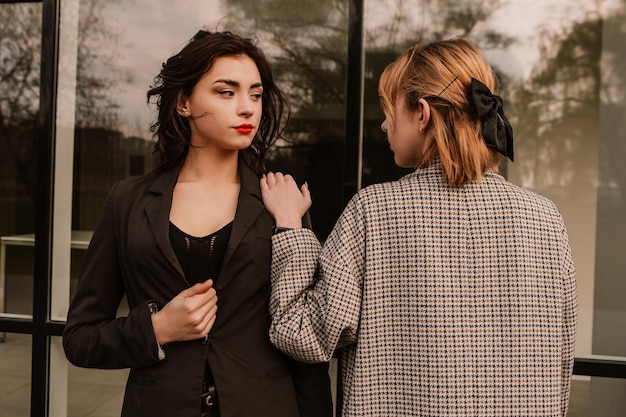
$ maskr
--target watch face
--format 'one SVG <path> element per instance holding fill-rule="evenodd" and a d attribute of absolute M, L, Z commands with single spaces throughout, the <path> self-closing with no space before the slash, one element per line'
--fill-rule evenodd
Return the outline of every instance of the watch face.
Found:
<path fill-rule="evenodd" d="M 272 232 L 273 235 L 280 233 L 285 231 L 292 230 L 292 228 L 280 227 L 278 227 L 274 226 Z"/>

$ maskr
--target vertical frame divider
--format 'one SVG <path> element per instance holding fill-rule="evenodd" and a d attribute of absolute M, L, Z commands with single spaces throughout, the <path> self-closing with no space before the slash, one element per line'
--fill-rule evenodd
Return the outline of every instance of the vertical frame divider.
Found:
<path fill-rule="evenodd" d="M 56 115 L 58 38 L 60 0 L 42 0 L 42 27 L 40 93 L 40 103 L 38 120 L 37 157 L 37 185 L 34 264 L 32 363 L 31 370 L 31 416 L 44 417 L 48 415 L 49 385 L 49 367 L 50 339 L 46 331 L 46 323 L 49 317 L 50 299 L 51 256 L 54 180 L 53 176 L 54 168 L 55 118 Z"/>

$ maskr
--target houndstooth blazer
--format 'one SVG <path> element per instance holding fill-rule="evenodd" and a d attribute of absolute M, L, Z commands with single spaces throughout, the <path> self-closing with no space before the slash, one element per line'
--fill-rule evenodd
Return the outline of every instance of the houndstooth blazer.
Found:
<path fill-rule="evenodd" d="M 328 361 L 337 347 L 342 349 L 343 416 L 565 416 L 568 408 L 577 312 L 575 271 L 564 221 L 552 201 L 508 182 L 500 175 L 489 171 L 482 180 L 457 189 L 443 185 L 440 161 L 393 182 L 371 185 L 353 196 L 322 248 L 311 230 L 296 229 L 273 236 L 271 316 L 271 340 L 277 347 L 296 358 L 309 362 Z"/>

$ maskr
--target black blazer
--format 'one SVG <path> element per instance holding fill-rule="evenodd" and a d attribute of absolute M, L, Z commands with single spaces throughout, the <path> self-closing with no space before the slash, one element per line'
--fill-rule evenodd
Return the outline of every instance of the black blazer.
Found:
<path fill-rule="evenodd" d="M 240 160 L 241 189 L 230 239 L 215 288 L 219 296 L 217 317 L 206 344 L 201 341 L 175 342 L 165 346 L 166 359 L 159 362 L 155 336 L 152 328 L 148 303 L 153 300 L 161 307 L 189 285 L 169 241 L 169 215 L 174 187 L 180 168 L 118 182 L 111 190 L 105 202 L 84 260 L 75 296 L 71 303 L 63 336 L 63 343 L 67 359 L 76 366 L 108 369 L 130 368 L 121 416 L 199 416 L 201 387 L 205 361 L 209 362 L 215 379 L 222 417 L 268 416 L 277 417 L 325 417 L 333 415 L 327 364 L 302 364 L 282 354 L 269 341 L 270 318 L 268 308 L 270 290 L 271 240 L 272 218 L 263 206 L 258 176 Z M 128 300 L 129 314 L 125 317 L 115 317 L 124 294 Z"/>

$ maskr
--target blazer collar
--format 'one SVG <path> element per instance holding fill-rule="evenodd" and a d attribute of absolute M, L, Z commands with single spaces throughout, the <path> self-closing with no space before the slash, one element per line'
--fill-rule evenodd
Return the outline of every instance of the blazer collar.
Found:
<path fill-rule="evenodd" d="M 222 272 L 217 283 L 218 288 L 226 285 L 231 278 L 230 274 L 225 273 L 228 269 L 228 264 L 237 248 L 258 217 L 264 210 L 261 194 L 258 175 L 240 157 L 238 167 L 241 184 L 237 207 L 230 238 L 222 264 Z M 169 215 L 171 207 L 174 188 L 182 165 L 182 160 L 179 165 L 158 175 L 153 184 L 149 187 L 149 191 L 155 198 L 146 205 L 145 211 L 154 237 L 165 258 L 176 268 L 180 275 L 181 279 L 185 279 L 184 274 L 169 240 Z"/>
<path fill-rule="evenodd" d="M 232 257 L 242 240 L 252 227 L 259 216 L 264 210 L 261 194 L 258 175 L 241 158 L 239 161 L 239 172 L 241 185 L 236 212 L 234 220 L 231 234 L 223 261 L 220 276 L 217 285 L 217 289 L 222 288 L 228 284 L 233 277 L 228 266 Z"/>
<path fill-rule="evenodd" d="M 153 236 L 163 255 L 168 261 L 177 271 L 180 278 L 188 284 L 181 266 L 171 244 L 169 236 L 169 215 L 171 207 L 173 195 L 173 189 L 175 185 L 182 165 L 182 162 L 176 166 L 159 174 L 155 181 L 149 188 L 149 193 L 153 198 L 145 205 L 145 210 Z"/>
<path fill-rule="evenodd" d="M 405 176 L 406 178 L 417 177 L 425 178 L 428 177 L 432 177 L 441 178 L 443 173 L 443 165 L 440 156 L 435 156 L 426 167 L 418 168 L 414 171 L 410 173 Z M 503 174 L 498 173 L 492 169 L 488 169 L 483 176 L 485 178 L 497 178 L 503 180 L 504 178 Z"/>

